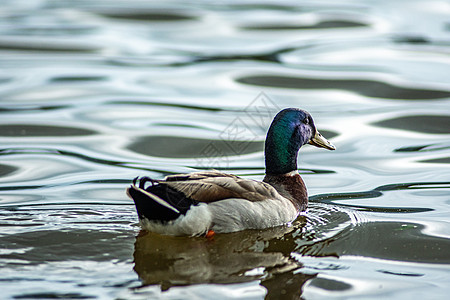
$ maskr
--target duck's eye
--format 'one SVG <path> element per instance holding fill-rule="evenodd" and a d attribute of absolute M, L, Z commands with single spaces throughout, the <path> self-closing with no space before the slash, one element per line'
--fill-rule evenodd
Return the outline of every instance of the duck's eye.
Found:
<path fill-rule="evenodd" d="M 307 116 L 303 121 L 304 124 L 308 125 L 310 122 L 309 123 L 309 119 Z"/>

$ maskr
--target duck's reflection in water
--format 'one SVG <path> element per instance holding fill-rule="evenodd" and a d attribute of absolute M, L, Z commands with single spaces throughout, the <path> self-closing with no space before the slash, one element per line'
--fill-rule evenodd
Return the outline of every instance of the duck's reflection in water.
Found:
<path fill-rule="evenodd" d="M 293 226 L 286 226 L 263 230 L 251 230 L 227 234 L 219 234 L 210 239 L 202 237 L 197 238 L 164 236 L 142 231 L 136 239 L 134 256 L 135 270 L 141 279 L 144 285 L 160 285 L 162 290 L 166 290 L 173 286 L 178 286 L 205 283 L 217 283 L 221 284 L 245 282 L 255 280 L 261 280 L 261 284 L 267 288 L 267 298 L 278 298 L 284 294 L 300 296 L 303 283 L 315 275 L 304 275 L 297 271 L 302 265 L 292 258 L 290 254 L 295 247 L 294 239 L 288 233 L 298 229 L 305 220 L 299 218 Z M 286 276 L 286 280 L 280 280 L 282 276 Z"/>

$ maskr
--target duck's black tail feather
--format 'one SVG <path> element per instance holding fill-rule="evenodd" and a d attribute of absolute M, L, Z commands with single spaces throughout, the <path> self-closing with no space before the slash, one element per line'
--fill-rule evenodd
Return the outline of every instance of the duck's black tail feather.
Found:
<path fill-rule="evenodd" d="M 177 219 L 181 215 L 185 215 L 191 206 L 199 203 L 192 199 L 187 197 L 182 193 L 170 187 L 162 181 L 155 180 L 148 177 L 142 177 L 140 178 L 135 178 L 132 185 L 127 190 L 128 195 L 132 198 L 135 204 L 139 219 L 147 219 L 153 221 L 165 222 Z M 146 188 L 145 186 L 148 182 L 152 183 Z M 137 182 L 139 179 L 139 186 L 137 186 Z"/>

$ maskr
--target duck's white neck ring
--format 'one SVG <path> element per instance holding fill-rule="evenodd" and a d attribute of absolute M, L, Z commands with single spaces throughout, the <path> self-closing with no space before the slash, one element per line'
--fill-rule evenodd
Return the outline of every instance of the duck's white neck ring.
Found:
<path fill-rule="evenodd" d="M 297 170 L 293 170 L 293 171 L 283 174 L 285 176 L 294 176 L 298 174 L 298 171 Z"/>

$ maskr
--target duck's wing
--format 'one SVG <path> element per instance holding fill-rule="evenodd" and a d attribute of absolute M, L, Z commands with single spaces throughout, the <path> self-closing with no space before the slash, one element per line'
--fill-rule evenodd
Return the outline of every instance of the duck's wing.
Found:
<path fill-rule="evenodd" d="M 159 181 L 160 184 L 164 184 L 182 193 L 187 197 L 200 202 L 212 202 L 230 198 L 240 198 L 252 201 L 261 201 L 269 199 L 273 199 L 283 197 L 271 185 L 263 182 L 248 179 L 244 179 L 237 176 L 215 171 L 209 171 L 205 172 L 199 172 L 187 174 L 174 175 L 166 177 L 164 181 Z"/>

